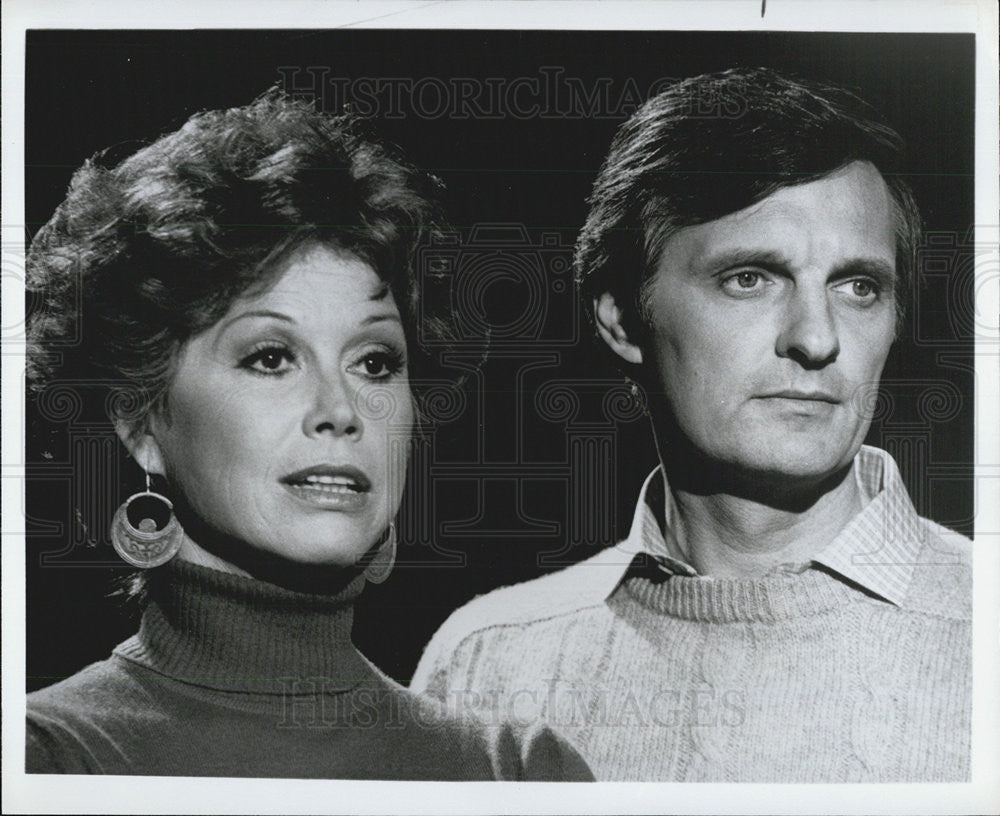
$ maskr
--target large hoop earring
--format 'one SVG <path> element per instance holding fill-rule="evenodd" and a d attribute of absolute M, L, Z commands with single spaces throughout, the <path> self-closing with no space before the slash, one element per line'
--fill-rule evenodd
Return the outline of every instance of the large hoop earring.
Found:
<path fill-rule="evenodd" d="M 179 522 L 173 513 L 172 503 L 165 497 L 152 491 L 150 487 L 150 476 L 146 472 L 146 490 L 132 495 L 117 509 L 112 522 L 110 535 L 114 549 L 123 560 L 135 567 L 148 569 L 160 566 L 171 560 L 178 552 L 182 543 L 183 531 Z M 138 517 L 137 524 L 132 523 Z"/>
<path fill-rule="evenodd" d="M 384 583 L 388 578 L 392 570 L 396 556 L 397 538 L 395 524 L 390 522 L 384 538 L 374 555 L 365 567 L 363 573 L 366 580 L 371 583 L 376 584 Z"/>

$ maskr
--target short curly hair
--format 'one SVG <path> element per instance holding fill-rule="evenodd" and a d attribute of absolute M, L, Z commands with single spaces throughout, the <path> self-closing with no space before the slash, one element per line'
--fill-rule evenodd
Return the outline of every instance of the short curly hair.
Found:
<path fill-rule="evenodd" d="M 390 288 L 403 318 L 415 394 L 422 378 L 439 375 L 421 341 L 447 341 L 449 323 L 421 298 L 426 279 L 416 267 L 417 248 L 446 231 L 439 203 L 442 185 L 435 177 L 417 170 L 364 132 L 364 124 L 352 115 L 329 116 L 274 89 L 244 107 L 195 114 L 177 131 L 159 139 L 112 167 L 102 166 L 106 153 L 89 160 L 73 177 L 66 198 L 32 242 L 27 258 L 28 324 L 28 378 L 34 392 L 68 372 L 75 379 L 108 385 L 110 412 L 140 422 L 167 392 L 175 351 L 187 339 L 219 321 L 236 298 L 271 284 L 278 257 L 307 241 L 330 243 L 367 262 Z"/>
<path fill-rule="evenodd" d="M 696 76 L 676 83 L 646 102 L 617 132 L 589 197 L 590 210 L 575 247 L 575 273 L 589 310 L 593 298 L 608 290 L 634 311 L 633 320 L 645 318 L 644 293 L 667 239 L 681 228 L 711 221 L 761 201 L 779 188 L 814 181 L 855 160 L 871 161 L 883 176 L 896 207 L 897 263 L 896 309 L 899 328 L 921 229 L 917 206 L 900 169 L 903 145 L 900 136 L 878 119 L 868 105 L 845 89 L 784 76 L 768 68 L 749 68 Z"/>

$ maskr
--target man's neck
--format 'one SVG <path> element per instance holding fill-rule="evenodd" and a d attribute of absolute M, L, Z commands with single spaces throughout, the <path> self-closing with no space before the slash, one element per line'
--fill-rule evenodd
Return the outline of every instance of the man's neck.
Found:
<path fill-rule="evenodd" d="M 689 489 L 683 480 L 666 471 L 675 508 L 672 530 L 681 551 L 699 574 L 716 577 L 752 577 L 766 574 L 781 564 L 806 564 L 828 544 L 862 510 L 863 500 L 852 467 L 848 467 L 820 486 L 796 498 L 786 497 L 786 501 L 765 501 L 737 490 L 719 490 Z"/>

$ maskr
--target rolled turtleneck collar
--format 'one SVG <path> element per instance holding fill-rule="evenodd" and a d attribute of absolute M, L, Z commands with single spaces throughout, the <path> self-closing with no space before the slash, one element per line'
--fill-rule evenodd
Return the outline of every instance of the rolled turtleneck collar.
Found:
<path fill-rule="evenodd" d="M 350 639 L 353 620 L 353 603 L 364 588 L 365 578 L 360 575 L 334 595 L 298 593 L 255 579 L 226 573 L 175 559 L 149 583 L 149 598 L 138 633 L 114 650 L 121 657 L 184 683 L 223 691 L 271 694 L 285 694 L 292 685 L 311 680 L 322 682 L 325 691 L 348 690 L 372 675 L 372 669 L 354 647 Z"/>

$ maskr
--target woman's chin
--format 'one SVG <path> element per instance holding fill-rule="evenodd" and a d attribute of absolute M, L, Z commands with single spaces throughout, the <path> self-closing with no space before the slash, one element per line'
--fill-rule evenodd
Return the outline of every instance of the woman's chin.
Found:
<path fill-rule="evenodd" d="M 343 539 L 335 541 L 319 541 L 312 539 L 297 545 L 286 539 L 278 546 L 256 543 L 239 542 L 229 539 L 222 547 L 217 540 L 207 547 L 187 538 L 177 556 L 185 561 L 221 571 L 266 580 L 272 575 L 293 574 L 299 571 L 317 571 L 333 573 L 346 570 L 359 570 L 357 563 L 369 549 L 370 545 L 345 546 Z"/>

